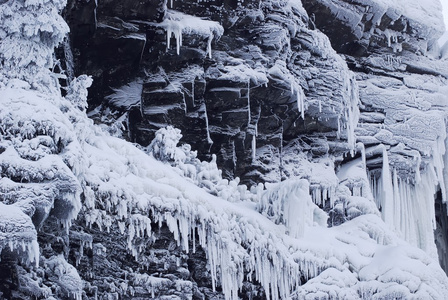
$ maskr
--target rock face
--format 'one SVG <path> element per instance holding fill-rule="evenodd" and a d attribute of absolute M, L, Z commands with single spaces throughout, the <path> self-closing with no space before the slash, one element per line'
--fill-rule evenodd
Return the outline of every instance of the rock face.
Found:
<path fill-rule="evenodd" d="M 111 111 L 118 117 L 126 113 L 128 138 L 145 146 L 153 137 L 156 130 L 169 124 L 181 129 L 185 140 L 205 158 L 216 152 L 219 165 L 228 179 L 239 175 L 246 183 L 278 180 L 287 176 L 281 169 L 282 146 L 302 135 L 307 137 L 306 146 L 323 154 L 334 152 L 338 155 L 354 147 L 353 133 L 357 118 L 357 94 L 354 78 L 341 58 L 332 50 L 327 38 L 313 28 L 305 11 L 300 5 L 284 1 L 246 1 L 242 2 L 222 1 L 173 1 L 166 7 L 162 2 L 145 4 L 150 10 L 136 10 L 131 2 L 102 2 L 95 7 L 92 2 L 69 4 L 66 14 L 73 34 L 72 43 L 78 73 L 86 73 L 94 75 L 94 84 L 91 90 L 91 107 L 101 104 L 92 115 L 99 119 Z M 343 149 L 328 146 L 328 142 L 347 141 Z M 95 11 L 96 17 L 88 21 L 75 15 L 95 15 L 86 11 Z M 91 28 L 90 36 L 81 30 L 86 27 Z M 121 7 L 119 13 L 109 7 Z"/>
<path fill-rule="evenodd" d="M 390 3 L 383 1 L 357 1 L 353 2 L 344 0 L 332 2 L 326 1 L 316 1 L 304 0 L 302 2 L 309 15 L 311 15 L 317 28 L 321 30 L 331 39 L 333 47 L 337 52 L 357 56 L 369 56 L 377 51 L 400 53 L 404 51 L 413 53 L 424 54 L 434 46 L 438 38 L 444 31 L 443 23 L 438 21 L 441 17 L 442 6 L 438 1 L 422 4 L 417 1 L 397 1 Z"/>
<path fill-rule="evenodd" d="M 15 74 L 0 70 L 0 200 L 0 298 L 13 299 L 297 299 L 333 298 L 346 299 L 428 298 L 443 299 L 447 292 L 448 280 L 436 260 L 446 270 L 448 264 L 447 169 L 448 159 L 446 138 L 448 62 L 440 59 L 435 41 L 443 31 L 438 0 L 423 4 L 418 1 L 281 1 L 69 0 L 62 14 L 72 30 L 57 53 L 62 63 L 54 63 L 48 36 L 52 31 L 60 40 L 67 29 L 56 13 L 65 3 L 61 0 L 0 2 L 0 15 L 13 24 L 12 8 L 34 17 L 41 8 L 64 29 L 60 32 L 44 25 L 34 32 L 19 24 L 7 32 L 0 23 L 0 37 L 30 39 L 47 47 L 40 65 L 22 65 L 0 39 L 0 61 L 20 70 Z M 82 73 L 92 75 L 88 114 L 98 126 L 85 116 L 87 90 L 91 80 Z M 65 98 L 60 93 L 57 78 L 68 81 Z M 47 66 L 57 65 L 66 72 L 58 77 Z M 33 80 L 36 69 L 43 79 Z M 28 67 L 32 70 L 23 77 L 21 71 Z"/>
<path fill-rule="evenodd" d="M 422 231 L 432 234 L 431 224 L 415 228 L 408 225 L 412 217 L 396 217 L 386 208 L 392 201 L 398 210 L 410 210 L 409 215 L 417 216 L 422 210 L 411 203 L 405 191 L 420 193 L 430 208 L 437 190 L 445 202 L 446 196 L 443 167 L 446 133 L 446 61 L 438 60 L 437 40 L 444 30 L 440 18 L 441 5 L 435 0 L 424 7 L 417 1 L 392 3 L 356 1 L 302 1 L 303 5 L 289 1 L 172 1 L 126 2 L 112 1 L 91 2 L 70 1 L 64 14 L 70 26 L 76 73 L 88 73 L 94 75 L 94 84 L 90 91 L 90 116 L 102 123 L 110 124 L 113 131 L 124 125 L 123 137 L 144 146 L 152 140 L 155 131 L 170 124 L 182 130 L 184 142 L 188 142 L 202 159 L 211 159 L 211 154 L 216 154 L 218 165 L 229 180 L 238 176 L 247 184 L 282 180 L 291 176 L 304 176 L 313 181 L 313 175 L 297 168 L 295 153 L 305 153 L 309 160 L 318 161 L 327 156 L 337 166 L 348 161 L 343 155 L 358 153 L 364 157 L 374 196 L 386 222 L 409 239 Z M 432 241 L 428 240 L 418 247 L 434 252 Z M 316 179 L 315 185 L 319 195 L 323 183 Z M 387 195 L 385 186 L 397 190 Z M 328 183 L 326 189 L 331 190 L 338 184 Z M 434 215 L 432 207 L 423 213 Z"/>
<path fill-rule="evenodd" d="M 386 4 L 381 1 L 349 3 L 345 1 L 333 2 L 304 0 L 303 4 L 307 11 L 314 14 L 316 26 L 328 36 L 334 48 L 345 55 L 348 65 L 356 74 L 360 95 L 360 119 L 356 130 L 357 141 L 364 143 L 367 155 L 367 168 L 372 178 L 379 178 L 383 165 L 378 158 L 378 151 L 368 151 L 376 147 L 384 145 L 394 178 L 393 185 L 399 189 L 432 189 L 429 193 L 446 201 L 446 174 L 442 167 L 446 161 L 446 132 L 447 100 L 446 95 L 448 79 L 447 60 L 439 60 L 437 49 L 437 39 L 445 29 L 439 24 L 427 20 L 435 20 L 434 15 L 441 13 L 440 2 L 429 3 L 423 7 L 415 1 Z M 408 209 L 410 196 L 400 197 L 399 193 L 392 197 L 397 208 Z M 406 232 L 406 217 L 402 217 L 402 224 L 395 217 L 389 216 L 395 220 L 393 225 L 398 231 Z M 434 172 L 433 178 L 434 184 L 426 184 L 420 173 Z M 437 215 L 443 215 L 442 206 L 437 206 Z M 446 222 L 438 219 L 438 227 Z M 432 207 L 432 199 L 428 199 L 428 206 Z M 447 244 L 443 241 L 437 241 L 438 245 Z M 430 246 L 419 245 L 425 249 Z M 446 259 L 441 257 L 444 265 Z M 418 213 L 417 207 L 413 213 Z"/>

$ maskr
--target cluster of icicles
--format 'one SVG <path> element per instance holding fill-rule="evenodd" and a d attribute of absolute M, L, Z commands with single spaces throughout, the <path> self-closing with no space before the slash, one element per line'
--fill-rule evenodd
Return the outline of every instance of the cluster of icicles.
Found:
<path fill-rule="evenodd" d="M 205 192 L 193 197 L 175 192 L 162 192 L 164 188 L 151 184 L 141 187 L 142 195 L 133 194 L 127 189 L 104 189 L 99 186 L 92 190 L 86 200 L 91 208 L 84 216 L 88 225 L 95 225 L 108 231 L 116 221 L 121 233 L 127 236 L 127 248 L 137 258 L 147 245 L 141 240 L 154 238 L 150 224 L 167 225 L 178 245 L 186 252 L 195 251 L 197 242 L 194 236 L 199 236 L 198 243 L 206 251 L 211 273 L 213 289 L 220 284 L 226 299 L 237 299 L 244 280 L 255 280 L 263 286 L 268 299 L 285 299 L 301 285 L 300 278 L 307 280 L 316 276 L 329 267 L 340 268 L 339 263 L 329 259 L 331 253 L 310 254 L 309 249 L 299 249 L 294 243 L 290 244 L 277 234 L 272 234 L 272 227 L 264 224 L 266 220 L 264 216 L 270 218 L 273 222 L 284 224 L 291 237 L 301 238 L 305 225 L 290 221 L 295 218 L 303 221 L 312 220 L 315 208 L 307 209 L 308 204 L 300 205 L 296 207 L 290 203 L 281 204 L 285 196 L 293 193 L 301 195 L 301 199 L 309 199 L 309 203 L 313 206 L 309 192 L 309 185 L 302 182 L 289 181 L 290 184 L 280 183 L 269 191 L 257 190 L 253 191 L 261 203 L 259 207 L 261 214 L 249 217 L 244 212 L 240 212 L 234 204 L 218 201 L 215 208 L 208 207 L 211 195 Z M 384 147 L 364 150 L 363 158 L 379 151 L 383 156 L 383 172 L 379 179 L 375 177 L 371 178 L 372 191 L 382 211 L 383 219 L 402 233 L 404 238 L 413 244 L 431 253 L 433 249 L 429 249 L 432 232 L 431 211 L 425 211 L 424 207 L 430 208 L 434 205 L 425 205 L 424 201 L 431 201 L 434 194 L 434 172 L 428 171 L 421 176 L 421 181 L 415 186 L 399 179 L 395 171 L 390 172 L 387 152 Z M 335 194 L 316 191 L 313 200 L 322 203 L 324 199 Z M 110 213 L 95 209 L 94 199 L 102 199 Z M 365 187 L 352 189 L 352 196 L 365 196 Z M 175 184 L 165 178 L 161 183 Z M 292 210 L 293 214 L 288 221 L 288 210 Z M 410 222 L 416 219 L 423 220 L 416 224 Z M 284 205 L 278 209 L 274 205 Z M 278 222 L 274 218 L 283 219 Z"/>
<path fill-rule="evenodd" d="M 288 248 L 287 243 L 263 228 L 262 221 L 252 220 L 237 212 L 235 208 L 229 212 L 230 206 L 225 208 L 221 215 L 214 212 L 207 212 L 205 208 L 200 206 L 191 206 L 187 200 L 181 200 L 174 211 L 156 210 L 157 204 L 151 205 L 151 217 L 140 214 L 133 214 L 118 222 L 121 233 L 127 236 L 127 248 L 137 260 L 148 244 L 139 242 L 143 239 L 151 239 L 153 234 L 151 227 L 152 223 L 167 225 L 178 245 L 186 252 L 196 252 L 196 241 L 206 252 L 210 270 L 213 291 L 219 285 L 227 299 L 238 299 L 238 292 L 242 288 L 244 280 L 257 281 L 264 287 L 267 299 L 287 299 L 291 292 L 301 285 L 299 273 L 305 281 L 316 276 L 327 267 L 341 267 L 330 263 L 330 252 L 323 256 L 310 254 L 308 249 L 300 249 Z M 313 216 L 311 211 L 311 215 L 301 217 L 293 216 L 300 222 Z M 303 235 L 304 224 L 298 229 Z M 120 215 L 127 216 L 125 212 L 121 211 Z M 117 210 L 124 209 L 117 206 Z M 198 236 L 198 241 L 193 237 Z"/>

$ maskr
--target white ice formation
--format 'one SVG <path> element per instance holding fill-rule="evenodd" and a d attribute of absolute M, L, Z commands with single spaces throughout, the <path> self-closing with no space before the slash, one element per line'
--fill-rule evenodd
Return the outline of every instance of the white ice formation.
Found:
<path fill-rule="evenodd" d="M 84 113 L 86 90 L 90 80 L 86 77 L 79 77 L 66 98 L 54 92 L 58 87 L 55 81 L 28 83 L 29 78 L 20 73 L 2 74 L 0 92 L 0 200 L 0 251 L 10 250 L 27 262 L 51 272 L 65 296 L 77 299 L 82 299 L 84 284 L 75 268 L 62 256 L 47 257 L 40 260 L 36 229 L 50 217 L 56 218 L 68 229 L 73 219 L 78 218 L 88 227 L 97 228 L 107 233 L 116 225 L 125 239 L 127 249 L 137 260 L 147 245 L 142 238 L 153 237 L 152 224 L 166 224 L 178 245 L 187 253 L 195 250 L 189 243 L 197 243 L 205 250 L 213 288 L 220 286 L 226 299 L 237 299 L 245 280 L 258 282 L 263 288 L 267 299 L 394 299 L 444 299 L 448 293 L 448 279 L 435 258 L 432 234 L 433 203 L 429 197 L 435 194 L 435 182 L 442 186 L 446 135 L 440 132 L 433 140 L 439 147 L 428 147 L 428 165 L 422 174 L 416 171 L 416 183 L 404 182 L 391 167 L 386 146 L 363 149 L 361 158 L 342 165 L 336 175 L 331 156 L 312 161 L 305 156 L 287 159 L 302 161 L 305 167 L 289 170 L 295 173 L 286 181 L 248 189 L 236 179 L 230 182 L 222 178 L 214 160 L 202 163 L 188 145 L 177 146 L 181 132 L 171 127 L 160 130 L 152 144 L 144 151 L 129 142 L 111 136 L 93 123 Z M 208 23 L 206 32 L 195 28 L 182 17 L 166 20 L 167 31 L 174 32 L 180 46 L 182 33 L 189 30 L 207 34 L 220 28 Z M 327 228 L 327 214 L 320 207 L 328 201 L 330 207 L 340 208 L 349 218 L 343 225 Z M 132 274 L 134 279 L 125 284 L 145 285 L 153 293 L 164 285 L 164 280 L 145 274 Z M 381 158 L 382 174 L 371 173 L 368 179 L 366 171 L 366 157 L 372 160 Z M 410 136 L 396 134 L 401 141 L 424 147 Z M 85 244 L 99 253 L 109 250 L 84 239 Z M 424 121 L 417 112 L 406 125 L 416 125 Z M 13 56 L 6 55 L 0 46 L 1 59 L 14 61 Z M 351 135 L 355 124 L 343 124 Z M 404 132 L 400 125 L 390 127 L 396 133 Z M 45 74 L 47 65 L 38 63 L 39 71 Z M 132 289 L 125 286 L 123 294 L 132 296 Z M 439 119 L 426 121 L 437 128 Z M 345 120 L 350 122 L 357 119 L 348 115 Z M 8 66 L 13 69 L 22 67 L 12 63 Z M 293 86 L 294 91 L 300 94 L 300 86 Z M 355 94 L 347 98 L 354 101 Z M 24 3 L 41 3 L 35 0 Z"/>
<path fill-rule="evenodd" d="M 433 296 L 441 298 L 446 289 L 447 279 L 435 261 L 422 251 L 403 242 L 385 226 L 375 214 L 357 217 L 343 225 L 331 229 L 314 225 L 322 223 L 322 213 L 307 193 L 308 183 L 305 179 L 280 183 L 275 187 L 268 187 L 267 191 L 253 191 L 262 198 L 261 212 L 266 211 L 267 217 L 259 214 L 252 201 L 237 200 L 232 203 L 208 193 L 184 177 L 187 167 L 172 167 L 163 165 L 129 143 L 100 132 L 82 113 L 61 97 L 47 97 L 36 92 L 19 89 L 3 89 L 0 98 L 21 103 L 21 110 L 8 111 L 11 105 L 6 106 L 8 113 L 16 112 L 16 119 L 20 119 L 20 114 L 37 106 L 55 110 L 53 114 L 48 114 L 48 125 L 55 129 L 55 136 L 61 135 L 68 127 L 71 131 L 68 136 L 75 134 L 72 146 L 79 160 L 66 159 L 68 166 L 75 175 L 83 190 L 84 198 L 80 214 L 88 226 L 97 226 L 107 232 L 113 223 L 118 224 L 127 238 L 129 251 L 137 258 L 145 245 L 137 243 L 137 237 L 151 235 L 151 223 L 165 222 L 179 245 L 186 251 L 192 251 L 188 243 L 196 231 L 199 235 L 199 244 L 206 250 L 214 285 L 220 285 L 227 299 L 236 299 L 243 280 L 250 274 L 264 287 L 268 298 L 276 299 L 305 294 L 318 295 L 326 290 L 331 295 L 372 295 L 379 291 L 383 292 L 383 285 L 387 284 L 389 292 L 406 297 L 418 297 L 419 293 L 431 292 Z M 176 142 L 176 137 L 169 143 L 169 133 L 155 140 L 165 148 L 153 145 L 152 149 L 178 164 L 186 159 L 185 151 L 173 147 Z M 389 251 L 399 258 L 387 262 L 388 268 L 378 263 L 379 257 Z M 200 177 L 213 181 L 219 178 L 218 174 L 212 175 L 205 165 Z M 44 173 L 45 165 L 37 165 L 36 174 Z M 402 269 L 407 260 L 414 260 L 411 268 Z M 328 281 L 332 274 L 338 274 L 339 281 Z M 229 184 L 229 189 L 239 190 L 238 185 Z M 58 112 L 58 107 L 64 108 L 66 113 Z M 269 208 L 268 203 L 282 206 Z M 368 268 L 376 268 L 372 274 Z M 55 176 L 60 175 L 55 168 Z M 102 199 L 100 207 L 97 199 Z M 302 275 L 306 282 L 301 282 Z M 420 262 L 426 266 L 422 269 Z M 182 171 L 180 176 L 176 170 Z"/>
<path fill-rule="evenodd" d="M 217 22 L 206 20 L 193 16 L 184 14 L 174 10 L 168 10 L 163 22 L 156 24 L 156 26 L 166 29 L 167 45 L 167 49 L 170 49 L 172 35 L 174 35 L 176 42 L 176 51 L 179 56 L 181 46 L 183 43 L 183 35 L 193 34 L 198 35 L 207 39 L 207 47 L 206 51 L 210 59 L 212 55 L 212 43 L 213 39 L 219 39 L 224 32 L 223 27 Z"/>

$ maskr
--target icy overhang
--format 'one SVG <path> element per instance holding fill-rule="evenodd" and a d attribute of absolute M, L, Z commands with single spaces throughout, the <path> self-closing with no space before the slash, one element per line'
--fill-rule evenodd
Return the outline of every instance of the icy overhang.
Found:
<path fill-rule="evenodd" d="M 207 42 L 207 52 L 209 57 L 211 58 L 211 43 L 214 38 L 219 39 L 224 32 L 224 28 L 219 23 L 194 16 L 185 14 L 174 10 L 167 10 L 165 18 L 162 22 L 156 25 L 166 30 L 167 36 L 167 49 L 170 49 L 170 41 L 173 34 L 176 40 L 176 46 L 177 54 L 180 54 L 180 46 L 182 46 L 183 40 L 183 34 L 194 34 L 208 39 Z"/>
<path fill-rule="evenodd" d="M 365 0 L 348 1 L 344 0 L 336 1 L 320 0 L 316 1 L 304 0 L 304 5 L 310 15 L 314 14 L 317 27 L 326 33 L 337 50 L 349 54 L 363 54 L 363 49 L 370 46 L 379 47 L 396 52 L 400 52 L 405 49 L 414 52 L 425 53 L 438 39 L 445 31 L 442 14 L 442 7 L 439 0 L 420 1 L 416 0 L 407 1 L 403 0 L 394 1 L 380 0 L 369 1 Z"/>

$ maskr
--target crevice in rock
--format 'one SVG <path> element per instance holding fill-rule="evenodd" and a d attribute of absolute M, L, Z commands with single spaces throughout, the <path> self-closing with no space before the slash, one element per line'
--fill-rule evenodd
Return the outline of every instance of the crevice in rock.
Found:
<path fill-rule="evenodd" d="M 448 230 L 448 218 L 447 207 L 446 203 L 443 203 L 442 198 L 442 194 L 440 189 L 435 196 L 435 206 L 436 228 L 434 233 L 435 241 L 439 258 L 439 262 L 443 270 L 448 274 L 448 239 L 446 233 Z"/>

